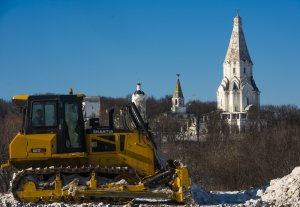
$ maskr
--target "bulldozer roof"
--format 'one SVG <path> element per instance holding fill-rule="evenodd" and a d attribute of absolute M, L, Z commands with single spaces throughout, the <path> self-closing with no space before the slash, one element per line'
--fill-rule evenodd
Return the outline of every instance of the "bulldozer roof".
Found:
<path fill-rule="evenodd" d="M 39 95 L 17 95 L 12 97 L 12 102 L 16 105 L 22 107 L 23 107 L 27 104 L 26 103 L 30 98 L 31 97 L 45 97 L 49 96 L 47 97 L 64 96 L 69 96 L 67 95 L 50 94 L 43 94 Z M 76 94 L 74 95 L 78 97 L 79 98 L 84 98 L 85 96 L 85 94 Z"/>

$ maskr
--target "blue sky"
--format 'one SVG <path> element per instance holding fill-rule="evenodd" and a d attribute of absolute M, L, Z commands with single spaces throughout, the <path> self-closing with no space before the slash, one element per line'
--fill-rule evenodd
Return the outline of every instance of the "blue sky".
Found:
<path fill-rule="evenodd" d="M 202 1 L 180 0 L 125 0 L 73 1 L 69 0 L 61 1 L 50 0 L 22 1 L 0 0 L 0 98 L 9 100 L 15 94 L 54 93 L 66 93 L 71 86 L 75 92 L 91 95 L 99 95 L 115 97 L 124 97 L 134 91 L 138 81 L 142 82 L 142 87 L 148 96 L 162 97 L 173 92 L 176 80 L 176 74 L 180 73 L 182 87 L 186 102 L 192 99 L 199 99 L 203 101 L 215 101 L 217 89 L 222 79 L 222 67 L 231 34 L 233 19 L 238 9 L 243 22 L 243 27 L 250 55 L 254 63 L 254 77 L 261 92 L 261 104 L 294 104 L 300 107 L 300 48 L 300 1 L 258 0 L 225 1 L 221 0 Z"/>

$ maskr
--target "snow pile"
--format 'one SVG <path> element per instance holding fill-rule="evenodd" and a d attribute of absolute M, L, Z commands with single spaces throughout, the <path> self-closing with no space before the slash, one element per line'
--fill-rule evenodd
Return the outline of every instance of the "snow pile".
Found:
<path fill-rule="evenodd" d="M 2 194 L 0 193 L 1 200 L 0 201 L 0 206 L 20 206 L 18 201 L 15 200 L 12 194 L 13 193 L 6 194 Z"/>
<path fill-rule="evenodd" d="M 261 199 L 264 202 L 268 203 L 269 205 L 280 206 L 300 206 L 300 167 L 296 167 L 292 172 L 292 173 L 282 178 L 273 180 L 270 182 L 270 186 L 263 192 L 260 193 Z"/>

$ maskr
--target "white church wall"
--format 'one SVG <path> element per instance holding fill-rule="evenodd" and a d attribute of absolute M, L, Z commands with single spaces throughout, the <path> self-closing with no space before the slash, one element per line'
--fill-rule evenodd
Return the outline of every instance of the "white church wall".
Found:
<path fill-rule="evenodd" d="M 132 94 L 132 101 L 137 107 L 143 119 L 145 120 L 147 119 L 146 114 L 146 96 L 142 90 L 141 89 L 141 84 L 139 83 L 138 82 L 137 87 L 136 91 Z"/>
<path fill-rule="evenodd" d="M 233 113 L 238 112 L 244 112 L 247 105 L 259 105 L 259 92 L 255 85 L 252 81 L 252 70 L 253 64 L 248 51 L 242 29 L 241 17 L 237 16 L 234 19 L 234 25 L 229 45 L 223 65 L 223 78 L 221 84 L 218 89 L 217 94 L 217 107 L 225 112 Z"/>

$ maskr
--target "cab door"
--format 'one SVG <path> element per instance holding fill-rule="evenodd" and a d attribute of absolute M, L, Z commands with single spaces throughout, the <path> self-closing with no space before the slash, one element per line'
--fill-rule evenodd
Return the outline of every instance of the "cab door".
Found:
<path fill-rule="evenodd" d="M 84 124 L 82 112 L 82 104 L 78 97 L 74 95 L 68 95 L 64 96 L 60 96 L 59 99 L 60 106 L 59 107 L 60 110 L 59 131 L 57 139 L 57 145 L 58 153 L 84 152 L 85 151 L 84 128 Z"/>

